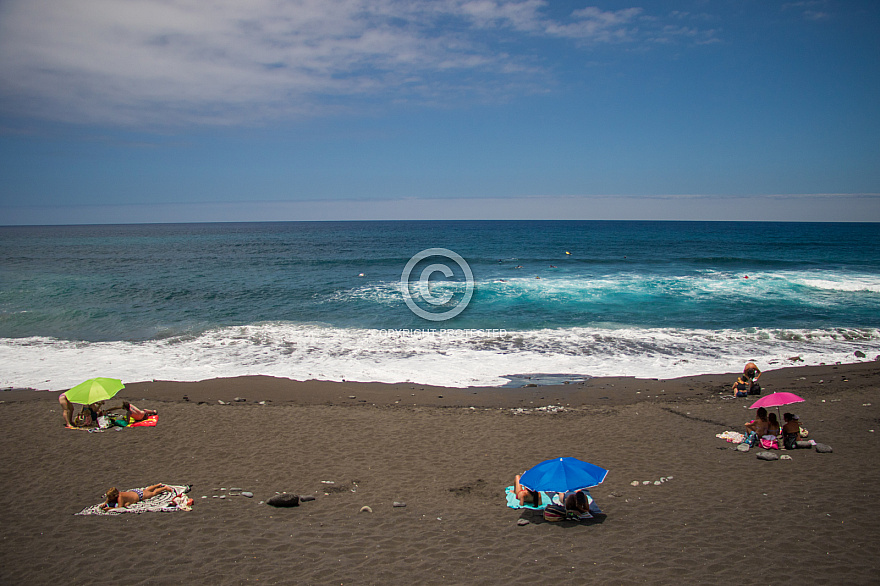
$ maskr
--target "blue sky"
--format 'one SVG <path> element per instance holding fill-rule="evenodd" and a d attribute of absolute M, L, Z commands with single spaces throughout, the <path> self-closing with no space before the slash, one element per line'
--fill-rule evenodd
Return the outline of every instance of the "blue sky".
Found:
<path fill-rule="evenodd" d="M 4 0 L 0 5 L 0 224 L 446 218 L 672 219 L 880 221 L 880 3 L 873 1 L 736 1 L 626 2 L 514 0 L 226 0 Z"/>

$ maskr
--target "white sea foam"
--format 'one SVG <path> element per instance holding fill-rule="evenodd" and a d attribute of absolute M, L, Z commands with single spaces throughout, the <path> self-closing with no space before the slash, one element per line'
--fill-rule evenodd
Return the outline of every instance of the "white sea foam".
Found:
<path fill-rule="evenodd" d="M 705 373 L 737 371 L 745 361 L 754 359 L 763 366 L 780 367 L 791 364 L 789 358 L 800 356 L 799 365 L 857 361 L 853 353 L 860 350 L 870 360 L 880 352 L 880 331 L 872 329 L 788 330 L 710 330 L 610 328 L 572 328 L 525 331 L 368 330 L 280 323 L 270 323 L 210 330 L 198 336 L 169 338 L 145 342 L 74 342 L 43 338 L 0 339 L 0 363 L 4 364 L 0 386 L 63 390 L 93 376 L 114 376 L 128 382 L 148 380 L 190 381 L 242 375 L 267 375 L 302 380 L 308 379 L 421 383 L 449 386 L 500 386 L 508 381 L 501 377 L 515 373 L 546 372 L 609 376 L 618 375 L 665 378 Z"/>

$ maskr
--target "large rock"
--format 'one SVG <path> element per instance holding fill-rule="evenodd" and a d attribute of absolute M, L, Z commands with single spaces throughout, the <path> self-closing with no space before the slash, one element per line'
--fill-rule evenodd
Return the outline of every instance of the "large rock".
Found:
<path fill-rule="evenodd" d="M 832 447 L 826 444 L 818 443 L 816 443 L 815 446 L 816 452 L 821 453 L 832 453 L 833 451 Z"/>
<path fill-rule="evenodd" d="M 743 452 L 747 452 L 750 450 L 750 446 L 748 443 L 742 442 L 744 443 L 741 443 L 736 446 L 736 450 Z"/>
<path fill-rule="evenodd" d="M 293 494 L 283 493 L 274 496 L 267 500 L 267 505 L 278 507 L 294 507 L 299 505 L 300 498 L 299 495 Z"/>
<path fill-rule="evenodd" d="M 767 451 L 763 451 L 756 454 L 757 458 L 763 460 L 770 461 L 779 460 L 779 455 L 775 453 Z"/>

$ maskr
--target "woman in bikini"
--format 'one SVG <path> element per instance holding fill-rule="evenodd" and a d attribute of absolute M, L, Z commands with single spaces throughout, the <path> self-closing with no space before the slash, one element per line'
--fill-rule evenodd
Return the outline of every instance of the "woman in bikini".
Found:
<path fill-rule="evenodd" d="M 749 442 L 754 446 L 758 445 L 760 438 L 767 434 L 769 423 L 767 410 L 763 406 L 757 409 L 757 418 L 745 424 L 747 438 L 749 438 Z"/>
<path fill-rule="evenodd" d="M 140 409 L 127 401 L 123 401 L 121 405 L 107 410 L 108 411 L 117 411 L 122 409 L 126 411 L 126 418 L 134 422 L 143 420 L 150 416 L 158 414 L 156 410 L 148 409 Z"/>
<path fill-rule="evenodd" d="M 541 494 L 524 487 L 520 483 L 520 479 L 521 475 L 515 475 L 514 494 L 518 499 L 521 506 L 527 503 L 537 506 L 541 506 Z"/>
<path fill-rule="evenodd" d="M 119 507 L 125 508 L 138 502 L 146 500 L 164 492 L 168 492 L 173 489 L 163 484 L 155 484 L 142 489 L 133 489 L 130 491 L 119 491 L 116 487 L 112 487 L 105 495 L 106 499 L 100 508 L 105 511 Z"/>
<path fill-rule="evenodd" d="M 797 449 L 797 442 L 800 438 L 800 422 L 798 417 L 790 413 L 787 412 L 783 414 L 784 424 L 781 429 L 783 437 L 783 445 L 786 450 Z"/>

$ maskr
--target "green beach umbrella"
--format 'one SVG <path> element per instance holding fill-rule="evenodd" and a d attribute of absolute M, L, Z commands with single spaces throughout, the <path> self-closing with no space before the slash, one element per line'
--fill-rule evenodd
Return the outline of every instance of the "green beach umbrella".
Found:
<path fill-rule="evenodd" d="M 120 379 L 105 378 L 94 378 L 79 384 L 64 393 L 66 397 L 71 402 L 88 405 L 100 401 L 108 400 L 118 393 L 118 391 L 125 388 Z"/>

